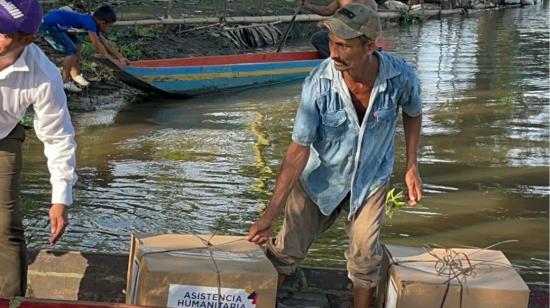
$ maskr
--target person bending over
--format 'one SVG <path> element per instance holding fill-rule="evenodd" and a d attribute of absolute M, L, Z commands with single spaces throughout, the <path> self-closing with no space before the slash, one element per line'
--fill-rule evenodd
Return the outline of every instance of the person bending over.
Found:
<path fill-rule="evenodd" d="M 348 275 L 353 284 L 354 308 L 367 308 L 380 278 L 381 248 L 379 242 L 386 195 L 395 157 L 395 136 L 400 110 L 402 114 L 405 139 L 406 169 L 405 178 L 410 206 L 422 200 L 422 185 L 417 162 L 417 156 L 422 116 L 419 81 L 413 68 L 403 60 L 391 54 L 377 50 L 376 41 L 380 33 L 380 22 L 376 12 L 370 6 L 354 3 L 339 9 L 333 17 L 321 23 L 329 32 L 330 56 L 314 69 L 305 81 L 293 128 L 292 141 L 283 160 L 272 198 L 261 218 L 250 227 L 247 237 L 249 241 L 266 246 L 266 253 L 280 275 L 280 283 L 296 269 L 297 264 L 305 258 L 312 242 L 333 224 L 340 214 L 346 213 L 345 230 L 351 242 L 345 253 Z M 270 238 L 282 211 L 285 220 L 275 240 Z"/>
<path fill-rule="evenodd" d="M 95 56 L 99 58 L 106 57 L 119 66 L 128 65 L 128 60 L 104 37 L 110 27 L 116 22 L 117 18 L 113 9 L 109 5 L 104 5 L 95 10 L 92 15 L 84 14 L 72 11 L 65 8 L 53 10 L 47 13 L 44 17 L 39 34 L 58 52 L 64 55 L 62 66 L 62 76 L 64 83 L 64 88 L 69 91 L 76 92 L 80 92 L 82 87 L 86 87 L 90 83 L 82 76 L 79 63 L 81 59 L 80 48 L 81 50 L 81 43 L 77 36 L 78 32 L 87 32 L 88 36 L 95 51 Z"/>
<path fill-rule="evenodd" d="M 73 202 L 72 188 L 77 178 L 75 171 L 76 145 L 62 80 L 58 69 L 33 42 L 42 18 L 42 9 L 36 0 L 0 0 L 0 297 L 24 296 L 26 288 L 27 256 L 20 200 L 22 159 L 22 144 L 25 138 L 25 131 L 20 123 L 28 107 L 32 106 L 35 112 L 34 127 L 38 139 L 43 142 L 52 189 L 51 204 L 49 212 L 51 237 L 50 244 L 55 244 L 63 234 L 68 223 L 68 208 Z"/>

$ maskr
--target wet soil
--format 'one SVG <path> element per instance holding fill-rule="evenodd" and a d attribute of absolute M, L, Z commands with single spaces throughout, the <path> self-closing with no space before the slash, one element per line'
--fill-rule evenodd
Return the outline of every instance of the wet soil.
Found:
<path fill-rule="evenodd" d="M 206 28 L 202 25 L 154 25 L 156 26 L 124 27 L 113 27 L 108 35 L 109 39 L 117 45 L 120 50 L 125 50 L 127 58 L 131 60 L 160 59 L 197 56 L 234 54 L 273 49 L 277 46 L 269 45 L 250 47 L 238 47 L 222 34 L 226 30 L 221 26 L 210 26 Z M 83 56 L 81 67 L 84 76 L 92 83 L 80 93 L 67 93 L 69 105 L 69 109 L 73 112 L 84 112 L 102 109 L 114 99 L 121 100 L 126 103 L 142 99 L 149 94 L 129 87 L 115 78 L 113 72 L 90 56 Z M 314 24 L 295 24 L 289 38 L 289 42 L 301 40 L 307 41 L 310 34 L 318 29 Z M 38 37 L 36 42 L 56 65 L 61 66 L 62 56 L 56 52 L 42 39 Z M 279 31 L 285 32 L 287 24 L 277 24 Z"/>

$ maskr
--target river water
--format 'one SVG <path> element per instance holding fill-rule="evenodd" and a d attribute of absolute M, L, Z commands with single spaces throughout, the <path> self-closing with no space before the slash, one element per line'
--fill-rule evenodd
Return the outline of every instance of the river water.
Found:
<path fill-rule="evenodd" d="M 436 247 L 484 247 L 506 240 L 518 240 L 495 247 L 503 250 L 525 279 L 531 282 L 548 282 L 549 132 L 549 57 L 548 8 L 547 5 L 488 12 L 467 18 L 454 17 L 386 31 L 385 38 L 391 41 L 391 50 L 416 65 L 423 86 L 424 118 L 420 160 L 425 192 L 424 209 L 405 209 L 385 221 L 381 236 L 382 242 L 413 246 L 430 245 Z M 110 105 L 98 112 L 73 115 L 77 131 L 79 180 L 75 189 L 75 203 L 71 211 L 71 225 L 57 248 L 110 252 L 126 252 L 130 231 L 153 233 L 175 232 L 190 233 L 211 233 L 243 235 L 269 199 L 281 158 L 288 144 L 301 84 L 295 83 L 183 100 L 164 100 L 154 97 L 129 106 Z M 48 228 L 46 219 L 49 199 L 49 182 L 41 145 L 30 131 L 24 147 L 23 200 L 29 247 L 47 247 Z M 305 262 L 310 265 L 330 267 L 345 267 L 343 251 L 347 243 L 342 219 L 318 240 Z M 400 128 L 396 140 L 397 157 L 392 185 L 402 190 L 404 161 L 403 132 Z"/>

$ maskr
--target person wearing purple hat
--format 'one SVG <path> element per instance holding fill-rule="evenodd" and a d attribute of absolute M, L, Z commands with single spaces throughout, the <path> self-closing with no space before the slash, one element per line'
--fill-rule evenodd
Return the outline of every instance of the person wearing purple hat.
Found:
<path fill-rule="evenodd" d="M 39 35 L 45 39 L 55 50 L 64 56 L 62 67 L 62 74 L 65 89 L 74 92 L 80 92 L 82 87 L 88 86 L 89 82 L 85 79 L 81 73 L 79 65 L 81 44 L 77 36 L 77 32 L 86 32 L 96 53 L 96 57 L 106 57 L 119 66 L 128 65 L 128 60 L 103 36 L 117 20 L 114 10 L 109 5 L 103 5 L 94 11 L 92 15 L 79 13 L 65 8 L 53 10 L 49 12 L 44 16 Z"/>
<path fill-rule="evenodd" d="M 19 197 L 22 162 L 22 144 L 25 138 L 25 132 L 20 122 L 27 108 L 32 106 L 34 110 L 34 127 L 37 138 L 43 142 L 52 188 L 51 206 L 49 212 L 51 236 L 49 240 L 52 245 L 60 239 L 68 223 L 68 207 L 72 202 L 72 188 L 77 178 L 75 171 L 75 160 L 76 144 L 74 138 L 74 131 L 68 109 L 62 79 L 57 68 L 33 42 L 42 19 L 42 9 L 36 0 L 0 0 L 0 296 L 21 296 L 25 295 L 27 266 L 26 257 L 26 248 Z"/>
<path fill-rule="evenodd" d="M 345 255 L 349 279 L 353 285 L 354 308 L 368 308 L 375 289 L 380 280 L 381 248 L 379 241 L 386 197 L 395 157 L 395 138 L 399 114 L 403 120 L 406 161 L 404 181 L 406 185 L 409 206 L 415 205 L 422 200 L 422 184 L 417 161 L 422 115 L 419 81 L 413 68 L 402 59 L 377 49 L 376 43 L 381 31 L 380 20 L 375 10 L 367 4 L 353 3 L 341 8 L 330 18 L 320 24 L 328 30 L 330 57 L 319 64 L 304 81 L 299 107 L 295 118 L 292 139 L 282 163 L 272 198 L 263 215 L 249 228 L 248 241 L 266 246 L 266 253 L 280 274 L 280 282 L 295 271 L 297 264 L 305 258 L 311 245 L 320 235 L 331 227 L 339 216 L 345 214 L 344 228 L 349 240 Z M 270 238 L 282 211 L 285 220 L 276 238 Z"/>

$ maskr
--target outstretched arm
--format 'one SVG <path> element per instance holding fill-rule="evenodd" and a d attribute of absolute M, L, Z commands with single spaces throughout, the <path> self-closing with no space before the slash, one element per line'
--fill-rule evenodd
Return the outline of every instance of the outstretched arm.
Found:
<path fill-rule="evenodd" d="M 406 145 L 406 153 L 407 159 L 406 164 L 405 181 L 408 192 L 409 205 L 414 205 L 421 201 L 422 197 L 422 180 L 419 173 L 417 159 L 417 153 L 419 145 L 422 118 L 421 114 L 415 117 L 412 117 L 403 112 L 403 121 Z"/>
<path fill-rule="evenodd" d="M 110 56 L 109 55 L 107 51 L 101 42 L 98 35 L 94 32 L 92 31 L 88 31 L 88 36 L 97 56 L 101 58 L 102 57 Z"/>
<path fill-rule="evenodd" d="M 255 223 L 250 228 L 247 237 L 249 241 L 260 245 L 265 243 L 271 235 L 276 225 L 279 216 L 284 206 L 283 206 L 289 194 L 299 178 L 308 161 L 310 150 L 309 146 L 304 146 L 292 141 L 287 151 L 283 160 L 277 180 L 272 198 L 263 216 Z"/>
<path fill-rule="evenodd" d="M 101 42 L 109 54 L 114 58 L 118 60 L 121 65 L 128 65 L 129 61 L 113 46 L 109 40 L 102 36 L 99 37 L 99 38 Z"/>
<path fill-rule="evenodd" d="M 299 5 L 313 13 L 323 16 L 330 16 L 334 14 L 340 7 L 338 1 L 333 1 L 329 4 L 325 6 L 319 5 L 315 5 L 306 0 L 298 0 Z"/>
<path fill-rule="evenodd" d="M 128 64 L 128 60 L 123 57 L 106 39 L 101 36 L 98 36 L 94 31 L 88 31 L 88 35 L 91 42 L 94 48 L 96 54 L 94 55 L 98 58 L 106 58 L 114 63 L 119 66 L 123 66 Z"/>
<path fill-rule="evenodd" d="M 73 203 L 73 195 L 72 188 L 78 178 L 75 171 L 76 161 L 76 149 L 75 134 L 67 105 L 66 98 L 63 88 L 63 82 L 59 74 L 55 74 L 50 81 L 38 85 L 37 91 L 38 95 L 33 107 L 35 112 L 34 125 L 36 136 L 44 143 L 44 153 L 47 158 L 47 164 L 50 174 L 50 182 L 52 186 L 52 205 L 49 211 L 51 238 L 50 236 L 50 244 L 54 244 L 61 238 L 69 222 L 68 213 L 68 207 Z"/>

